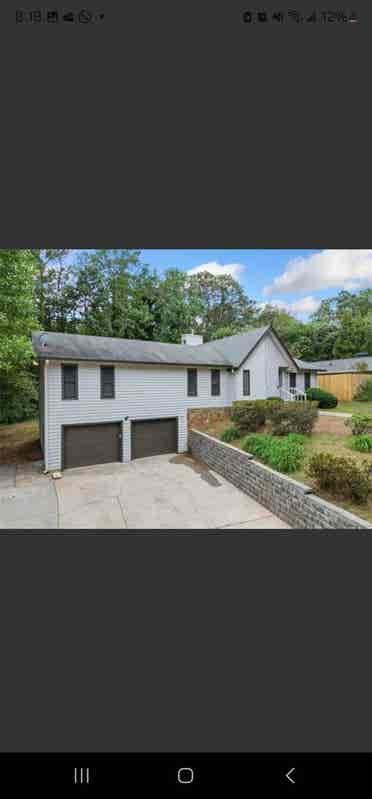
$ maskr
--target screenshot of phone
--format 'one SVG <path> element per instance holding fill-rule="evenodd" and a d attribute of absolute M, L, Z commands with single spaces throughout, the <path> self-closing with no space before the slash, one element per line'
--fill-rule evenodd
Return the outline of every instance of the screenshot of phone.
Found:
<path fill-rule="evenodd" d="M 167 795 L 297 795 L 368 787 L 371 755 L 370 628 L 372 535 L 372 256 L 369 215 L 371 11 L 367 6 L 279 5 L 260 3 L 165 0 L 41 5 L 3 2 L 1 20 L 0 430 L 0 772 L 4 793 L 62 789 L 65 795 L 138 795 L 155 790 Z"/>

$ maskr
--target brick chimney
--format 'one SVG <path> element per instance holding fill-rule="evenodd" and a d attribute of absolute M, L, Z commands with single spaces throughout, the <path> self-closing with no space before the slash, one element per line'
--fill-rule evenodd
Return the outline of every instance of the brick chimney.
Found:
<path fill-rule="evenodd" d="M 185 345 L 194 346 L 200 345 L 203 344 L 203 336 L 201 335 L 197 335 L 193 333 L 188 333 L 190 334 L 183 334 L 181 339 L 181 343 Z"/>

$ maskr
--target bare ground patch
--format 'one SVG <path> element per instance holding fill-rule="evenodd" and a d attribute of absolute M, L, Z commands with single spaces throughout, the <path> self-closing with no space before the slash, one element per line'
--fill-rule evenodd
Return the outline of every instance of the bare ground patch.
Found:
<path fill-rule="evenodd" d="M 33 420 L 11 425 L 0 426 L 0 463 L 5 464 L 21 464 L 27 462 L 41 460 L 43 456 L 41 451 L 39 435 L 39 425 L 37 421 Z"/>

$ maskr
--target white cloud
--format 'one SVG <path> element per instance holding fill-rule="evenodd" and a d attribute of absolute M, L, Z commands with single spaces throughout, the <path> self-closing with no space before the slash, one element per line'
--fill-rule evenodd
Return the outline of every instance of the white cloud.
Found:
<path fill-rule="evenodd" d="M 307 257 L 300 257 L 289 261 L 285 270 L 279 277 L 275 278 L 272 284 L 264 288 L 264 296 L 270 296 L 275 293 L 282 293 L 314 291 L 330 288 L 352 290 L 364 288 L 372 285 L 372 248 L 362 250 L 325 250 Z"/>
<path fill-rule="evenodd" d="M 243 265 L 238 263 L 234 263 L 222 265 L 215 262 L 209 262 L 188 270 L 188 275 L 193 275 L 201 273 L 205 271 L 211 274 L 216 276 L 223 275 L 228 275 L 238 280 L 242 270 L 243 270 Z"/>
<path fill-rule="evenodd" d="M 320 304 L 321 300 L 311 296 L 308 296 L 292 302 L 287 302 L 277 299 L 270 299 L 269 304 L 295 315 L 308 316 L 317 310 Z M 266 303 L 260 303 L 261 308 L 265 307 Z"/>

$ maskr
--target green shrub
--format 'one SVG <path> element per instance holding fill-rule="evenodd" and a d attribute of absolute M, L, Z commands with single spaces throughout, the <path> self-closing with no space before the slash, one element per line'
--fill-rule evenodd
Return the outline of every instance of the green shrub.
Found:
<path fill-rule="evenodd" d="M 239 435 L 243 435 L 250 432 L 256 432 L 265 422 L 265 408 L 263 402 L 259 400 L 257 401 L 235 401 L 232 406 L 231 419 L 238 431 Z"/>
<path fill-rule="evenodd" d="M 360 361 L 355 364 L 355 370 L 358 372 L 367 372 L 368 370 L 368 363 L 364 361 Z"/>
<path fill-rule="evenodd" d="M 285 473 L 293 473 L 300 467 L 304 454 L 304 437 L 295 433 L 284 438 L 278 438 L 268 434 L 258 434 L 248 436 L 243 440 L 242 445 L 243 450 L 250 453 L 261 460 L 266 464 L 279 471 Z"/>
<path fill-rule="evenodd" d="M 275 409 L 281 409 L 285 405 L 284 401 L 279 398 L 269 398 L 261 402 L 265 413 L 265 419 L 268 420 L 275 411 Z"/>
<path fill-rule="evenodd" d="M 242 449 L 263 460 L 265 459 L 265 455 L 269 450 L 272 437 L 270 434 L 252 434 L 245 437 L 241 443 Z"/>
<path fill-rule="evenodd" d="M 269 403 L 266 409 L 266 418 L 270 421 L 272 433 L 279 436 L 287 435 L 293 433 L 302 434 L 302 435 L 311 433 L 318 416 L 318 411 L 315 403 L 297 401 L 290 401 L 276 404 L 274 403 Z"/>
<path fill-rule="evenodd" d="M 371 490 L 370 467 L 366 464 L 359 466 L 356 462 L 349 458 L 340 457 L 327 453 L 319 453 L 313 455 L 309 462 L 306 470 L 308 475 L 316 481 L 319 487 L 345 499 L 351 499 L 358 503 L 365 503 Z"/>
<path fill-rule="evenodd" d="M 239 438 L 239 432 L 236 426 L 234 425 L 230 425 L 229 427 L 225 428 L 225 429 L 220 436 L 220 440 L 226 443 L 230 443 L 230 442 Z"/>
<path fill-rule="evenodd" d="M 353 399 L 357 401 L 372 401 L 372 378 L 368 378 L 361 382 L 358 387 L 354 395 Z"/>
<path fill-rule="evenodd" d="M 358 436 L 364 434 L 372 434 L 372 415 L 353 414 L 351 418 L 345 420 L 345 425 L 351 428 L 353 436 Z"/>
<path fill-rule="evenodd" d="M 337 398 L 331 393 L 316 387 L 314 387 L 307 390 L 306 393 L 307 399 L 311 401 L 318 401 L 318 408 L 332 408 L 337 406 L 338 402 Z"/>
<path fill-rule="evenodd" d="M 280 397 L 267 397 L 265 401 L 266 402 L 277 402 L 281 403 L 285 401 Z"/>
<path fill-rule="evenodd" d="M 372 436 L 365 434 L 360 434 L 362 435 L 353 436 L 349 444 L 350 448 L 351 448 L 360 452 L 372 452 Z"/>

